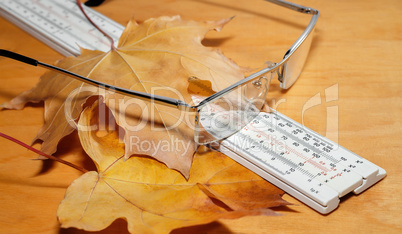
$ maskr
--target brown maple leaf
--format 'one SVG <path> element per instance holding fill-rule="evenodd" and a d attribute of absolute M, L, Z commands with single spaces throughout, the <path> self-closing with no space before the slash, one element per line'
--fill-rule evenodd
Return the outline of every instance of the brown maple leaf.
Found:
<path fill-rule="evenodd" d="M 228 20 L 200 22 L 190 21 L 184 21 L 177 16 L 150 19 L 139 25 L 134 21 L 130 22 L 121 36 L 117 49 L 106 53 L 96 51 L 82 50 L 80 57 L 70 57 L 60 61 L 57 65 L 65 69 L 89 78 L 113 85 L 138 91 L 172 97 L 191 103 L 192 99 L 187 92 L 188 78 L 194 76 L 210 81 L 214 90 L 221 89 L 244 77 L 241 69 L 216 49 L 204 47 L 200 42 L 207 32 L 214 29 L 219 31 Z M 164 163 L 170 168 L 176 169 L 188 176 L 195 148 L 193 140 L 193 128 L 191 121 L 194 116 L 189 116 L 174 108 L 151 104 L 149 102 L 121 96 L 112 92 L 105 92 L 76 80 L 59 75 L 49 71 L 41 79 L 37 86 L 30 90 L 23 93 L 6 104 L 4 108 L 21 109 L 28 102 L 38 102 L 44 100 L 45 106 L 45 122 L 34 140 L 42 140 L 42 151 L 51 154 L 55 152 L 60 139 L 74 131 L 76 123 L 84 106 L 90 96 L 102 96 L 106 104 L 111 110 L 117 122 L 125 130 L 125 159 L 134 154 L 149 155 Z"/>
<path fill-rule="evenodd" d="M 267 208 L 285 205 L 289 204 L 280 197 L 284 193 L 274 186 L 219 152 L 209 151 L 205 147 L 201 148 L 195 156 L 189 180 L 187 180 L 177 171 L 169 169 L 164 165 L 153 159 L 145 157 L 132 157 L 124 162 L 124 144 L 119 141 L 117 131 L 107 126 L 104 131 L 87 131 L 86 127 L 99 124 L 97 102 L 91 107 L 86 108 L 80 117 L 78 133 L 83 147 L 96 165 L 98 172 L 92 171 L 85 174 L 73 182 L 67 190 L 65 197 L 58 209 L 58 217 L 62 227 L 73 227 L 90 231 L 97 231 L 105 228 L 118 218 L 122 218 L 128 221 L 128 231 L 138 233 L 163 233 L 168 232 L 176 228 L 207 223 L 222 218 L 236 218 L 247 215 L 275 215 L 273 211 Z"/>

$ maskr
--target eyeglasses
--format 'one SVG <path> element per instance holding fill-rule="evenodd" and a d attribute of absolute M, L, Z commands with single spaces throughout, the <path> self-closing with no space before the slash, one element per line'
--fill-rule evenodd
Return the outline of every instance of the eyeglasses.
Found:
<path fill-rule="evenodd" d="M 283 58 L 279 63 L 272 63 L 267 67 L 229 86 L 222 90 L 211 95 L 200 101 L 198 105 L 191 105 L 186 103 L 181 100 L 127 89 L 111 85 L 84 77 L 68 71 L 7 50 L 0 50 L 0 56 L 6 57 L 35 66 L 39 66 L 72 77 L 88 84 L 98 86 L 108 90 L 112 90 L 117 93 L 128 96 L 163 105 L 177 108 L 182 111 L 195 112 L 195 124 L 194 139 L 197 144 L 206 144 L 221 140 L 237 132 L 253 120 L 259 113 L 265 103 L 266 96 L 272 77 L 277 74 L 281 89 L 287 89 L 292 86 L 299 76 L 306 60 L 311 43 L 313 31 L 319 15 L 319 11 L 311 8 L 280 0 L 264 0 L 305 14 L 313 15 L 310 22 L 304 31 L 292 46 L 288 49 Z"/>

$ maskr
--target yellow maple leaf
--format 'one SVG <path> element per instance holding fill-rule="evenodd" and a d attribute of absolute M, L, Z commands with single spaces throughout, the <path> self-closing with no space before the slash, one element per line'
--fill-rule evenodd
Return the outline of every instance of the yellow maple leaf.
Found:
<path fill-rule="evenodd" d="M 113 128 L 106 126 L 104 132 L 94 131 L 88 131 L 85 127 L 100 123 L 97 113 L 99 108 L 96 102 L 92 107 L 86 108 L 81 116 L 78 132 L 82 146 L 94 162 L 99 172 L 89 171 L 73 182 L 67 190 L 65 197 L 58 208 L 58 217 L 62 227 L 73 227 L 90 231 L 97 231 L 105 228 L 118 218 L 122 218 L 128 221 L 128 230 L 133 233 L 163 233 L 168 232 L 176 228 L 207 223 L 222 218 L 236 218 L 248 215 L 275 215 L 269 208 L 289 204 L 280 197 L 284 193 L 274 186 L 219 152 L 206 150 L 203 146 L 195 156 L 189 180 L 187 180 L 177 171 L 169 169 L 164 165 L 157 161 L 148 157 L 132 157 L 124 162 L 124 144 L 119 141 L 118 133 Z"/>
<path fill-rule="evenodd" d="M 191 104 L 192 100 L 187 91 L 189 77 L 196 76 L 202 79 L 210 81 L 214 90 L 219 90 L 243 78 L 242 70 L 234 63 L 217 50 L 202 46 L 201 41 L 207 32 L 214 29 L 219 31 L 228 20 L 200 22 L 192 21 L 184 21 L 177 16 L 150 19 L 139 25 L 134 21 L 130 21 L 119 41 L 119 45 L 116 49 L 106 53 L 95 51 L 82 50 L 80 57 L 69 57 L 59 62 L 58 66 L 86 77 L 116 86 L 143 92 L 176 98 Z M 38 102 L 44 100 L 45 104 L 45 123 L 38 133 L 35 140 L 42 140 L 42 151 L 51 154 L 55 152 L 60 139 L 74 131 L 76 122 L 80 115 L 84 105 L 90 96 L 102 96 L 106 104 L 111 110 L 117 122 L 125 131 L 125 160 L 134 154 L 149 155 L 164 163 L 170 168 L 176 169 L 188 177 L 192 159 L 196 146 L 193 140 L 193 128 L 188 120 L 192 120 L 194 116 L 184 116 L 182 112 L 170 107 L 151 104 L 149 102 L 121 96 L 112 92 L 103 92 L 79 81 L 50 72 L 44 75 L 36 87 L 23 93 L 6 104 L 5 108 L 21 109 L 28 102 Z M 140 142 L 149 142 L 149 145 L 139 146 Z"/>

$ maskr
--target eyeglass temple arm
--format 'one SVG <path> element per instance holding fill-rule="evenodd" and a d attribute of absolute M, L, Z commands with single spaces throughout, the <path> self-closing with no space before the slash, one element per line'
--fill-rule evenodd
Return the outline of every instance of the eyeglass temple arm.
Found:
<path fill-rule="evenodd" d="M 310 14 L 314 14 L 312 15 L 318 14 L 319 11 L 315 9 L 308 7 L 304 7 L 304 6 L 289 2 L 281 0 L 264 0 L 278 5 L 285 7 L 289 9 L 303 13 Z"/>
<path fill-rule="evenodd" d="M 188 111 L 196 111 L 196 107 L 194 107 L 180 100 L 172 98 L 141 92 L 118 87 L 101 82 L 85 77 L 49 64 L 43 63 L 32 58 L 13 52 L 6 50 L 0 49 L 0 56 L 6 57 L 12 59 L 34 66 L 37 66 L 45 68 L 81 81 L 91 85 L 99 87 L 116 92 L 120 94 L 129 96 L 143 100 L 148 101 L 152 101 L 156 103 L 156 104 L 160 104 L 173 107 L 173 106 L 181 110 Z"/>

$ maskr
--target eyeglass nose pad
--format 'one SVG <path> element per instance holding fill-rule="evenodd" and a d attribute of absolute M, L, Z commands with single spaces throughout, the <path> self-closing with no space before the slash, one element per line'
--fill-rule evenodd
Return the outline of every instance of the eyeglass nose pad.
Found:
<path fill-rule="evenodd" d="M 256 92 L 256 91 L 258 92 L 251 97 L 250 96 L 248 97 L 250 101 L 255 100 L 256 100 L 260 99 L 262 95 L 265 95 L 268 88 L 268 84 L 269 80 L 267 76 L 264 75 L 255 80 L 251 82 L 252 86 L 255 90 L 254 92 Z"/>
<path fill-rule="evenodd" d="M 263 77 L 260 77 L 259 79 L 252 82 L 252 83 L 256 89 L 260 89 L 262 86 L 261 78 Z"/>
<path fill-rule="evenodd" d="M 268 67 L 266 68 L 271 68 L 275 66 L 277 63 L 272 62 L 270 61 L 266 61 L 264 64 Z"/>
<path fill-rule="evenodd" d="M 256 89 L 260 89 L 264 87 L 262 86 L 265 86 L 268 80 L 266 76 L 263 76 L 259 77 L 256 81 L 255 79 L 252 83 Z"/>

